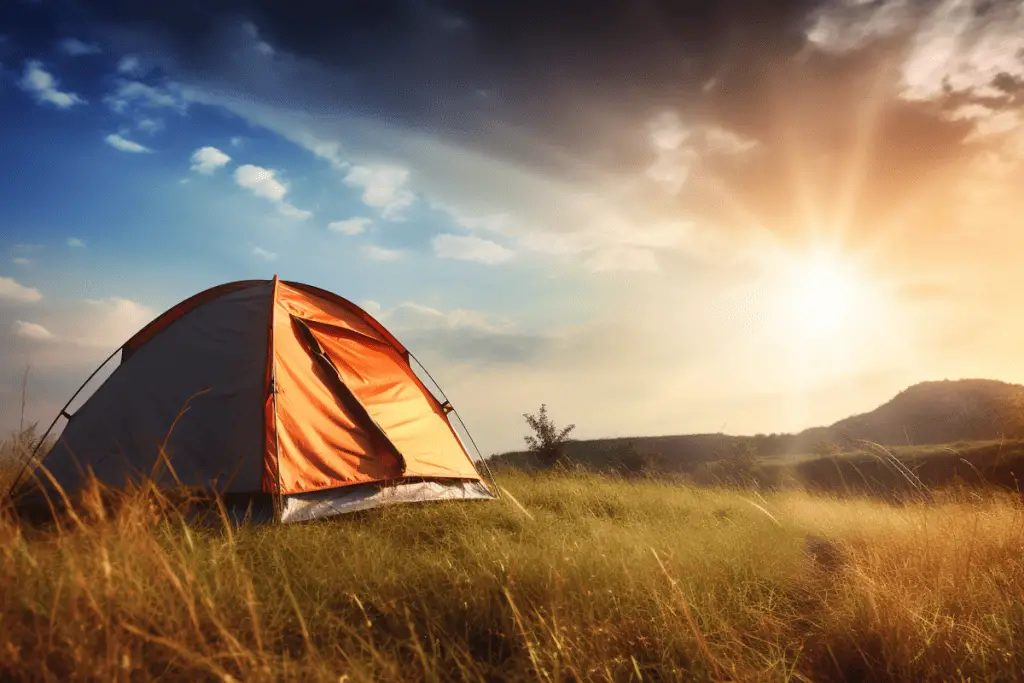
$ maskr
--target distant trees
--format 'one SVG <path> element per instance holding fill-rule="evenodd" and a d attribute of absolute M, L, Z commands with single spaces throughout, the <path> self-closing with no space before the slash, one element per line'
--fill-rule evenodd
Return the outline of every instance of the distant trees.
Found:
<path fill-rule="evenodd" d="M 663 471 L 664 467 L 659 453 L 638 447 L 637 443 L 631 440 L 620 444 L 613 449 L 611 463 L 612 470 L 626 476 L 637 476 L 650 475 Z"/>
<path fill-rule="evenodd" d="M 820 458 L 830 458 L 842 455 L 842 448 L 838 445 L 831 441 L 821 440 L 814 444 L 812 451 L 814 455 Z"/>
<path fill-rule="evenodd" d="M 698 479 L 707 478 L 716 483 L 737 486 L 750 486 L 756 483 L 759 470 L 758 464 L 759 456 L 755 443 L 748 440 L 740 440 L 714 452 L 715 459 L 703 465 L 699 474 Z"/>
<path fill-rule="evenodd" d="M 572 424 L 559 430 L 549 416 L 547 411 L 546 404 L 542 404 L 536 414 L 523 414 L 528 425 L 535 434 L 524 437 L 527 447 L 541 462 L 550 467 L 558 463 L 561 459 L 564 443 L 568 440 L 568 436 L 576 426 Z"/>

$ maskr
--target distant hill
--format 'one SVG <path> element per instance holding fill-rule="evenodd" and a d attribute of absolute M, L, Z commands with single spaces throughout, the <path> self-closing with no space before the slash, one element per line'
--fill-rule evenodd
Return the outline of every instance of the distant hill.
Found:
<path fill-rule="evenodd" d="M 900 445 L 920 445 L 993 439 L 1005 436 L 1019 436 L 1024 430 L 1024 386 L 992 380 L 968 379 L 969 380 L 923 382 L 910 387 L 873 411 L 841 420 L 825 430 L 835 437 L 845 434 L 883 444 Z"/>
<path fill-rule="evenodd" d="M 582 440 L 567 444 L 565 454 L 568 460 L 598 467 L 625 465 L 632 467 L 657 462 L 659 469 L 686 471 L 701 463 L 720 458 L 737 449 L 751 448 L 762 458 L 810 454 L 828 444 L 846 448 L 854 440 L 866 440 L 889 446 L 913 446 L 1024 437 L 1024 386 L 985 378 L 923 382 L 909 387 L 875 410 L 843 419 L 829 426 L 810 428 L 799 433 L 744 436 L 709 434 Z M 513 452 L 495 456 L 494 462 L 521 467 L 534 466 L 528 453 Z"/>

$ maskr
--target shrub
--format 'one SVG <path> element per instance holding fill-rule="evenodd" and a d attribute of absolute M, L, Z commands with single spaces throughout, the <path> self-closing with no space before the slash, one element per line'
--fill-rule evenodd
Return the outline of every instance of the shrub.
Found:
<path fill-rule="evenodd" d="M 529 427 L 534 431 L 534 435 L 527 435 L 524 439 L 529 450 L 542 462 L 551 468 L 560 461 L 564 444 L 568 439 L 569 433 L 576 427 L 573 423 L 559 431 L 548 415 L 546 405 L 542 403 L 536 415 L 523 414 Z"/>

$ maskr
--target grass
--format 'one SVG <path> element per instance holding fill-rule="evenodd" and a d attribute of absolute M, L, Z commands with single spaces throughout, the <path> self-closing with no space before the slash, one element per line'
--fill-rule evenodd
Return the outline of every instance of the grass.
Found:
<path fill-rule="evenodd" d="M 1024 509 L 1015 498 L 975 493 L 897 507 L 865 499 L 816 496 L 790 490 L 765 497 L 753 492 L 679 486 L 657 481 L 582 474 L 499 474 L 499 479 L 523 507 L 509 500 L 405 506 L 302 525 L 234 529 L 187 526 L 173 510 L 140 496 L 114 516 L 95 509 L 91 518 L 44 530 L 0 520 L 0 678 L 24 680 L 125 680 L 480 681 L 646 680 L 828 681 L 1015 680 L 1024 667 Z"/>

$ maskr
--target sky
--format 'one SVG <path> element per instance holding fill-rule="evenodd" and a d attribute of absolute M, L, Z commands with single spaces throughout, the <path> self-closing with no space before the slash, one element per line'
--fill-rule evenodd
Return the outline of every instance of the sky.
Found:
<path fill-rule="evenodd" d="M 557 424 L 575 423 L 577 438 L 712 432 L 752 434 L 801 430 L 871 409 L 917 381 L 981 377 L 1022 382 L 1020 257 L 1024 256 L 1024 2 L 875 0 L 502 1 L 424 0 L 133 3 L 122 0 L 10 0 L 0 13 L 0 431 L 19 426 L 23 375 L 29 373 L 25 419 L 47 424 L 80 383 L 141 326 L 182 299 L 221 282 L 278 276 L 331 290 L 373 313 L 416 355 L 448 395 L 485 453 L 518 448 L 527 430 L 522 415 L 546 403 Z"/>

